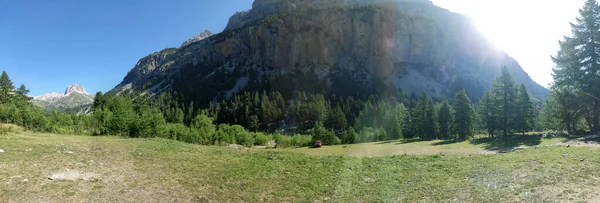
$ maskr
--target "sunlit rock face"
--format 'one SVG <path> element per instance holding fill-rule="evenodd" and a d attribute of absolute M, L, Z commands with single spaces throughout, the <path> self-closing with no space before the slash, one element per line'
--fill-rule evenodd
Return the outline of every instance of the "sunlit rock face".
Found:
<path fill-rule="evenodd" d="M 240 91 L 279 91 L 286 94 L 296 91 L 319 92 L 344 96 L 367 97 L 371 95 L 394 96 L 401 87 L 405 92 L 419 94 L 425 90 L 436 98 L 448 97 L 464 88 L 472 99 L 477 100 L 490 87 L 503 66 L 507 67 L 517 82 L 522 83 L 537 97 L 545 98 L 549 91 L 532 81 L 514 59 L 493 47 L 475 27 L 470 19 L 438 7 L 425 0 L 256 0 L 251 10 L 234 14 L 223 32 L 188 43 L 178 48 L 165 49 L 141 59 L 118 86 L 110 92 L 118 94 L 155 94 L 165 91 L 172 90 L 182 93 L 193 101 L 207 103 Z"/>
<path fill-rule="evenodd" d="M 46 110 L 56 110 L 61 112 L 76 113 L 80 113 L 79 111 L 83 111 L 81 113 L 84 113 L 89 110 L 94 100 L 94 95 L 87 93 L 83 86 L 77 84 L 66 86 L 64 93 L 49 93 L 38 96 L 33 97 L 32 103 Z"/>

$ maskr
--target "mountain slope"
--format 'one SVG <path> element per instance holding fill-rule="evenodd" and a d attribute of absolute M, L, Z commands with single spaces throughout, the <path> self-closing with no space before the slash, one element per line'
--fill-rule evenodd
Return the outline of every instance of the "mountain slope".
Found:
<path fill-rule="evenodd" d="M 334 0 L 330 1 L 310 0 L 256 0 L 251 10 L 234 14 L 223 32 L 186 43 L 179 48 L 169 48 L 142 58 L 120 83 L 110 92 L 116 94 L 154 94 L 171 90 L 182 93 L 187 99 L 202 104 L 219 99 L 227 98 L 236 92 L 257 90 L 280 91 L 289 99 L 294 91 L 320 92 L 344 96 L 367 97 L 372 94 L 384 96 L 393 96 L 399 88 L 419 96 L 423 90 L 438 98 L 447 97 L 464 88 L 475 101 L 492 85 L 494 78 L 500 74 L 501 67 L 506 66 L 518 83 L 524 83 L 530 92 L 538 98 L 545 98 L 549 91 L 533 81 L 514 59 L 493 47 L 466 17 L 435 6 L 427 0 Z"/>
<path fill-rule="evenodd" d="M 33 97 L 32 103 L 46 110 L 55 110 L 63 112 L 75 113 L 84 112 L 92 104 L 94 100 L 94 96 L 87 93 L 84 88 L 80 85 L 75 84 L 67 87 L 64 94 L 58 93 L 52 93 L 44 94 L 39 96 Z"/>

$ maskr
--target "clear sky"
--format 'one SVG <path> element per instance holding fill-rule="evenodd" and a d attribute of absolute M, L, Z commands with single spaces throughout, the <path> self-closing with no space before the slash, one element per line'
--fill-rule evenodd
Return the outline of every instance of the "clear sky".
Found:
<path fill-rule="evenodd" d="M 6 70 L 16 86 L 22 83 L 26 84 L 31 91 L 31 96 L 51 92 L 63 92 L 67 85 L 75 83 L 83 85 L 88 92 L 107 91 L 117 85 L 140 58 L 169 47 L 179 47 L 183 42 L 206 29 L 215 33 L 222 32 L 230 16 L 237 11 L 243 11 L 251 8 L 252 0 L 225 0 L 221 1 L 205 0 L 75 0 L 0 0 L 0 70 Z"/>
<path fill-rule="evenodd" d="M 0 0 L 0 70 L 7 70 L 16 86 L 24 82 L 31 90 L 31 96 L 49 92 L 63 92 L 67 84 L 80 83 L 91 93 L 98 91 L 108 91 L 118 84 L 141 57 L 168 47 L 178 47 L 183 41 L 207 29 L 215 33 L 222 31 L 231 15 L 238 11 L 248 10 L 251 6 L 252 0 L 232 0 L 214 1 L 192 0 L 108 0 L 98 1 L 64 0 L 43 1 L 35 0 Z M 476 21 L 482 32 L 500 48 L 515 57 L 536 82 L 546 86 L 552 79 L 550 75 L 553 65 L 549 57 L 557 52 L 559 38 L 570 33 L 569 22 L 573 21 L 584 0 L 433 0 L 434 4 L 471 17 Z"/>

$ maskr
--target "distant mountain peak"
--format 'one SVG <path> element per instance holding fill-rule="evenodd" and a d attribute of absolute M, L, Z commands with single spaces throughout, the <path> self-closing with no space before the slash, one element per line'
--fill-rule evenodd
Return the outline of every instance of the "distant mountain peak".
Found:
<path fill-rule="evenodd" d="M 66 90 L 65 91 L 65 95 L 67 95 L 75 92 L 83 94 L 88 94 L 83 87 L 84 86 L 82 86 L 78 84 L 72 84 L 74 85 L 67 86 Z"/>
<path fill-rule="evenodd" d="M 81 85 L 77 84 L 73 84 L 66 87 L 64 94 L 56 92 L 52 93 L 42 94 L 42 95 L 33 97 L 32 103 L 46 110 L 57 110 L 63 112 L 69 112 L 74 111 L 77 113 L 83 110 L 88 111 L 91 104 L 93 104 L 94 96 L 87 93 L 85 89 Z"/>
<path fill-rule="evenodd" d="M 187 40 L 181 45 L 182 47 L 196 42 L 200 41 L 213 35 L 214 35 L 213 33 L 208 30 L 205 30 L 199 34 L 195 36 L 190 39 Z"/>

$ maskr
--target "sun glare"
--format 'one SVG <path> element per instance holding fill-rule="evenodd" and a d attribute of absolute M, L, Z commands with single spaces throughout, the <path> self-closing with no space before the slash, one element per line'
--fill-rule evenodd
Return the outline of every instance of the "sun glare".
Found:
<path fill-rule="evenodd" d="M 518 61 L 524 70 L 537 82 L 545 86 L 552 81 L 551 70 L 554 65 L 549 57 L 555 54 L 558 49 L 558 41 L 565 35 L 570 35 L 569 22 L 573 21 L 578 14 L 577 10 L 584 4 L 584 0 L 554 1 L 538 0 L 432 0 L 433 3 L 441 7 L 470 17 L 483 35 L 497 48 L 505 52 Z"/>

